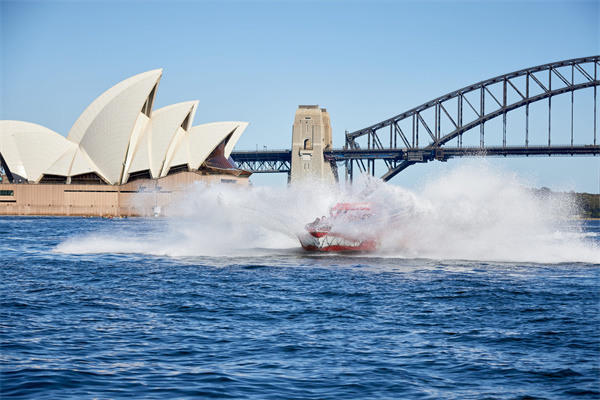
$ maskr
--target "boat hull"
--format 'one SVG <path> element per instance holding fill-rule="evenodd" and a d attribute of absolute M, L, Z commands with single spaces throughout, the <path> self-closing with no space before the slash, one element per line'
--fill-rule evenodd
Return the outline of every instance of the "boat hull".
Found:
<path fill-rule="evenodd" d="M 304 250 L 315 252 L 366 252 L 376 250 L 377 246 L 376 237 L 366 232 L 373 232 L 372 225 L 372 205 L 368 203 L 339 203 L 330 209 L 329 217 L 318 218 L 314 221 L 305 225 L 305 232 L 298 235 L 301 245 Z"/>
<path fill-rule="evenodd" d="M 372 239 L 362 240 L 357 240 L 333 234 L 328 234 L 317 236 L 308 233 L 299 237 L 302 248 L 307 251 L 316 252 L 363 252 L 376 250 L 377 246 L 376 241 Z"/>

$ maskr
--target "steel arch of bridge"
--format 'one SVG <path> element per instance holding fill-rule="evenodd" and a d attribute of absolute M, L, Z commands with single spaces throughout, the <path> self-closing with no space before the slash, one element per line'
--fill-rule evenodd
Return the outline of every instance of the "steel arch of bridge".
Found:
<path fill-rule="evenodd" d="M 597 142 L 597 104 L 598 70 L 600 63 L 600 55 L 551 63 L 506 74 L 471 85 L 447 94 L 379 123 L 351 133 L 346 132 L 346 144 L 344 150 L 334 150 L 327 153 L 326 157 L 333 161 L 344 161 L 351 180 L 355 162 L 361 171 L 374 174 L 375 160 L 384 160 L 389 170 L 381 177 L 385 182 L 412 164 L 475 154 L 504 155 L 578 154 L 593 155 L 600 154 L 600 147 Z M 593 131 L 593 143 L 575 145 L 573 139 L 574 91 L 593 87 L 594 110 Z M 571 145 L 552 146 L 551 118 L 552 97 L 571 92 Z M 529 105 L 548 98 L 548 146 L 529 146 Z M 508 112 L 525 106 L 525 139 L 523 146 L 507 146 L 507 116 Z M 503 117 L 503 146 L 485 147 L 485 123 L 497 117 Z M 479 126 L 480 147 L 462 147 L 462 134 Z M 413 128 L 402 130 L 400 124 L 406 120 Z M 357 139 L 366 137 L 366 148 L 361 148 Z M 442 147 L 457 138 L 456 148 Z M 388 136 L 384 128 L 389 128 L 389 145 L 383 145 Z M 442 121 L 451 128 L 446 131 L 442 130 Z M 419 137 L 420 133 L 426 137 L 426 143 Z M 472 117 L 468 118 L 465 109 Z"/>

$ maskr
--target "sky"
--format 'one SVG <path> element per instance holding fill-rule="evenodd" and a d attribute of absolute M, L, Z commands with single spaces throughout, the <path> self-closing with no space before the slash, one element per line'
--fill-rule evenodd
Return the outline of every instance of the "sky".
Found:
<path fill-rule="evenodd" d="M 25 121 L 40 124 L 65 136 L 87 106 L 110 87 L 134 75 L 161 67 L 163 71 L 154 109 L 185 101 L 200 100 L 193 125 L 219 121 L 246 121 L 250 123 L 235 148 L 239 150 L 290 148 L 293 118 L 298 105 L 317 104 L 330 112 L 335 149 L 344 146 L 344 131 L 355 131 L 389 118 L 445 94 L 486 79 L 546 63 L 600 54 L 600 1 L 296 1 L 42 1 L 0 1 L 1 87 L 0 119 Z M 501 170 L 525 176 L 533 186 L 555 190 L 600 193 L 600 156 L 592 157 L 540 157 L 491 159 Z M 412 166 L 391 180 L 392 184 L 416 188 L 434 174 L 469 161 L 455 158 L 446 163 L 434 162 Z M 251 179 L 255 185 L 285 185 L 286 174 L 254 174 Z M 590 134 L 577 132 L 579 141 L 591 144 Z"/>

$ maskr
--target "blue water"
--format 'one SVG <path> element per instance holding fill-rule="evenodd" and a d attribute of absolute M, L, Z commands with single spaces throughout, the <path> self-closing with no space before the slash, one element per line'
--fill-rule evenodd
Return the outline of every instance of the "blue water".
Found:
<path fill-rule="evenodd" d="M 0 393 L 2 399 L 107 399 L 111 398 L 178 399 L 220 398 L 255 399 L 600 399 L 600 265 L 582 262 L 542 263 L 414 259 L 389 256 L 308 255 L 296 247 L 259 250 L 236 256 L 174 256 L 109 249 L 89 251 L 56 251 L 67 241 L 72 244 L 85 237 L 134 237 L 137 244 L 163 230 L 163 219 L 0 218 L 1 345 Z M 578 235 L 599 244 L 600 221 L 588 221 Z"/>

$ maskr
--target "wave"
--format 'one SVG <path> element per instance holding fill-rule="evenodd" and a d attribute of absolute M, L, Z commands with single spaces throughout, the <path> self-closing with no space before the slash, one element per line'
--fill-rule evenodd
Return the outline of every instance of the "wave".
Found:
<path fill-rule="evenodd" d="M 55 252 L 71 254 L 100 253 L 134 253 L 173 256 L 231 256 L 269 254 L 300 247 L 295 233 L 301 232 L 306 223 L 328 213 L 329 208 L 339 202 L 369 202 L 377 205 L 382 218 L 403 213 L 404 218 L 390 218 L 389 224 L 377 224 L 380 246 L 376 255 L 384 257 L 446 259 L 462 260 L 555 263 L 569 262 L 600 263 L 600 247 L 596 236 L 585 231 L 582 221 L 575 221 L 565 218 L 577 213 L 576 200 L 566 195 L 553 198 L 544 197 L 528 189 L 529 182 L 510 171 L 502 171 L 483 160 L 448 169 L 428 181 L 416 192 L 366 176 L 346 188 L 311 182 L 284 188 L 264 187 L 238 188 L 226 185 L 193 184 L 185 195 L 169 207 L 166 217 L 161 224 L 155 224 L 139 238 L 129 232 L 105 232 L 72 237 L 56 247 Z"/>

